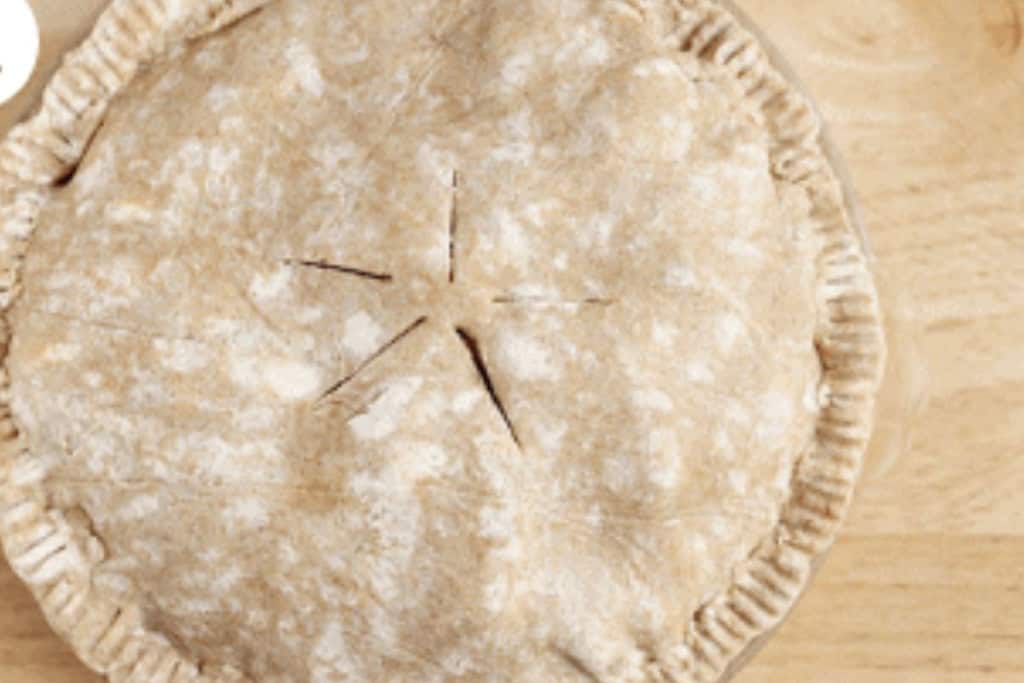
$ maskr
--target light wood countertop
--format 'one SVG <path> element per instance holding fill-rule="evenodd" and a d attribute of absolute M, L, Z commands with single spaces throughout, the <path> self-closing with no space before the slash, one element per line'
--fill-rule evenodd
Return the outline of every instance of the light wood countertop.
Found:
<path fill-rule="evenodd" d="M 786 54 L 818 100 L 853 176 L 877 260 L 892 328 L 895 363 L 883 403 L 882 425 L 849 523 L 813 588 L 765 651 L 737 679 L 738 683 L 1018 683 L 1024 680 L 1024 21 L 1024 0 L 738 0 Z M 0 566 L 0 681 L 7 683 L 97 683 L 51 634 L 28 595 L 5 566 Z M 34 0 L 44 28 L 43 68 L 51 69 L 59 49 L 104 0 Z M 0 108 L 0 130 L 16 116 L 15 107 Z"/>

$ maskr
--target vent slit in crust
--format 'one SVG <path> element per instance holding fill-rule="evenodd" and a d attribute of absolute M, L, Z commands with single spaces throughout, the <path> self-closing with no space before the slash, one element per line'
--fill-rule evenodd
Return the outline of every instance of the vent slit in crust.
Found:
<path fill-rule="evenodd" d="M 427 323 L 428 319 L 425 315 L 412 323 L 391 339 L 358 366 L 348 375 L 333 385 L 322 394 L 319 401 L 323 401 L 334 395 L 358 377 L 365 370 L 422 326 Z"/>
<path fill-rule="evenodd" d="M 508 412 L 498 393 L 477 338 L 465 328 L 456 327 L 456 333 L 470 354 L 474 366 L 491 400 L 506 426 L 510 436 L 518 448 L 522 449 L 522 444 Z"/>
<path fill-rule="evenodd" d="M 331 263 L 321 260 L 283 259 L 283 263 L 290 266 L 308 268 L 322 271 L 339 273 L 349 275 L 380 282 L 392 282 L 394 278 L 391 274 L 374 272 L 354 267 Z"/>
<path fill-rule="evenodd" d="M 459 215 L 458 214 L 458 199 L 459 175 L 457 170 L 453 170 L 451 181 L 451 189 L 452 191 L 448 230 L 449 230 L 449 248 L 448 252 L 449 266 L 448 281 L 453 284 L 456 280 L 457 236 Z"/>
<path fill-rule="evenodd" d="M 528 296 L 501 295 L 493 299 L 493 303 L 501 305 L 577 306 L 582 305 L 609 306 L 616 304 L 619 300 L 612 298 L 594 297 L 590 297 L 579 299 L 562 299 Z"/>

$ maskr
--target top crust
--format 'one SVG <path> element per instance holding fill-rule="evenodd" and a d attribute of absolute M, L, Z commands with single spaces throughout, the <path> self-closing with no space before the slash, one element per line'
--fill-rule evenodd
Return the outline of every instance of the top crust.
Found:
<path fill-rule="evenodd" d="M 265 680 L 713 680 L 745 645 L 780 618 L 805 581 L 808 563 L 832 539 L 860 463 L 882 351 L 874 293 L 806 106 L 775 81 L 748 38 L 711 3 L 531 2 L 284 2 L 185 48 L 119 87 L 110 108 L 91 101 L 67 132 L 49 108 L 4 144 L 5 161 L 28 140 L 39 141 L 2 183 L 8 253 L 19 254 L 32 232 L 9 321 L 10 404 L 17 429 L 3 491 L 18 514 L 3 536 L 16 567 L 37 588 L 48 614 L 94 667 L 129 680 L 151 680 L 160 665 L 176 676 Z M 62 617 L 51 605 L 58 589 L 104 608 L 111 617 Z M 202 29 L 188 13 L 168 23 L 180 36 Z M 87 147 L 81 135 L 103 115 L 105 123 Z"/>

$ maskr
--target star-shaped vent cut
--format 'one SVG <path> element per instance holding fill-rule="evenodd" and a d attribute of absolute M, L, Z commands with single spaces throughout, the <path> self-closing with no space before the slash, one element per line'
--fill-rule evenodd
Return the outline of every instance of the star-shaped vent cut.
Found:
<path fill-rule="evenodd" d="M 467 352 L 467 357 L 488 395 L 510 438 L 521 451 L 523 444 L 509 411 L 496 385 L 485 353 L 474 330 L 478 321 L 457 319 L 450 311 L 442 311 L 440 317 L 452 324 L 446 325 L 429 325 L 438 311 L 424 310 L 420 316 L 392 335 L 353 369 L 322 392 L 319 398 L 321 402 L 339 398 L 350 385 L 372 366 L 415 334 L 452 332 Z M 450 290 L 460 290 L 453 295 L 439 297 L 442 302 L 457 298 L 465 291 L 472 288 L 472 283 L 461 281 L 458 270 L 460 210 L 458 200 L 459 187 L 463 177 L 459 171 L 453 170 L 451 174 L 451 194 L 448 225 L 447 274 L 446 283 L 442 285 Z M 581 306 L 610 306 L 616 303 L 616 299 L 600 297 L 566 298 L 502 293 L 497 293 L 483 299 L 488 306 L 528 306 L 542 308 L 561 314 Z M 290 267 L 311 269 L 340 276 L 360 278 L 388 287 L 402 284 L 392 273 L 378 272 L 350 264 L 331 263 L 322 259 L 302 258 L 286 258 L 281 261 Z"/>

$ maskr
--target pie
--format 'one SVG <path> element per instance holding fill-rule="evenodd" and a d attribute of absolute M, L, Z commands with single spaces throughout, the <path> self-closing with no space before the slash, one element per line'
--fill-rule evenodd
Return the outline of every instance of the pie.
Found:
<path fill-rule="evenodd" d="M 813 561 L 832 543 L 852 492 L 868 436 L 884 348 L 872 277 L 811 108 L 730 12 L 711 0 L 115 0 L 87 42 L 65 60 L 34 117 L 11 132 L 0 148 L 0 260 L 5 327 L 0 511 L 4 549 L 54 625 L 87 664 L 118 682 L 712 682 L 783 618 L 807 583 Z"/>

